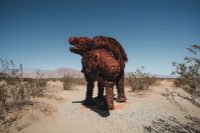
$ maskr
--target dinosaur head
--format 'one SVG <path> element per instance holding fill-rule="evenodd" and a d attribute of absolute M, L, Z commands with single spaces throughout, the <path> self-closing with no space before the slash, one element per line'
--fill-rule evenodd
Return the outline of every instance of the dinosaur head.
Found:
<path fill-rule="evenodd" d="M 84 52 L 89 49 L 91 43 L 91 39 L 87 37 L 70 37 L 69 40 L 68 39 L 70 45 L 72 45 L 72 47 L 70 47 L 70 51 L 77 54 L 83 55 Z"/>

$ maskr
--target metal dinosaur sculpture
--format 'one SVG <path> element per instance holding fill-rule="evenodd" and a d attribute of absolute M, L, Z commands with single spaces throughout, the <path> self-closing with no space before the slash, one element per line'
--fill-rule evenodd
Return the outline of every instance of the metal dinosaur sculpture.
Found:
<path fill-rule="evenodd" d="M 82 65 L 83 69 L 82 71 L 84 74 L 85 78 L 87 82 L 87 89 L 86 98 L 84 103 L 85 105 L 89 105 L 94 104 L 92 97 L 93 93 L 94 83 L 95 80 L 98 81 L 98 95 L 97 100 L 103 98 L 104 88 L 105 86 L 106 94 L 106 98 L 108 105 L 108 109 L 112 110 L 113 108 L 114 110 L 113 97 L 113 88 L 114 84 L 116 84 L 118 92 L 118 97 L 119 101 L 124 102 L 126 99 L 124 92 L 124 72 L 125 62 L 127 62 L 128 61 L 127 56 L 123 48 L 122 47 L 114 38 L 102 36 L 97 36 L 92 39 L 85 37 L 73 37 L 69 38 L 69 43 L 75 47 L 70 47 L 70 51 L 74 53 L 78 54 L 82 56 Z"/>
<path fill-rule="evenodd" d="M 91 50 L 98 49 L 105 50 L 108 52 L 112 53 L 115 59 L 117 59 L 120 65 L 121 71 L 120 70 L 120 75 L 117 81 L 116 80 L 116 85 L 118 92 L 118 101 L 120 102 L 124 102 L 126 99 L 124 92 L 124 70 L 125 64 L 128 60 L 127 56 L 123 48 L 119 42 L 115 39 L 111 37 L 101 36 L 97 36 L 92 39 L 91 39 L 87 37 L 71 37 L 71 38 L 73 41 L 73 43 L 80 44 L 80 45 L 84 45 L 86 50 Z M 97 91 L 102 93 L 99 93 L 97 99 L 102 98 L 103 96 L 102 88 L 101 90 L 99 87 L 99 91 Z M 100 86 L 102 85 L 97 85 Z"/>

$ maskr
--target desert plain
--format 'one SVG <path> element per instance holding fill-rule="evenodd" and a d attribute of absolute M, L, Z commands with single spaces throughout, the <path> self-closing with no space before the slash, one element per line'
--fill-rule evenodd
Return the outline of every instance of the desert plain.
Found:
<path fill-rule="evenodd" d="M 81 104 L 85 97 L 86 87 L 85 85 L 74 85 L 71 90 L 63 90 L 63 84 L 59 81 L 48 81 L 48 91 L 46 96 L 31 99 L 38 104 L 24 106 L 21 112 L 23 114 L 22 118 L 12 123 L 12 125 L 8 128 L 1 128 L 0 132 L 23 133 L 86 133 L 131 133 L 154 132 L 196 132 L 200 131 L 200 126 L 198 124 L 200 117 L 200 109 L 186 99 L 178 96 L 175 92 L 185 95 L 182 89 L 173 87 L 173 82 L 169 80 L 160 80 L 156 85 L 149 87 L 149 89 L 143 91 L 133 92 L 129 86 L 125 87 L 127 99 L 126 103 L 119 103 L 115 100 L 115 109 L 110 111 L 98 109 L 96 106 L 86 107 Z M 97 89 L 95 85 L 94 92 L 94 98 L 97 94 Z M 115 88 L 115 94 L 117 95 Z"/>

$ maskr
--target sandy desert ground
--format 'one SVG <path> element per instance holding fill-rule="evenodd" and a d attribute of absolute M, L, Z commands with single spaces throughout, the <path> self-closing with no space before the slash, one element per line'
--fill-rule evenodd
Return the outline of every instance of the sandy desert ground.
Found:
<path fill-rule="evenodd" d="M 157 128 L 163 128 L 163 126 L 168 126 L 169 129 L 171 125 L 165 125 L 166 123 L 174 120 L 174 124 L 183 131 L 188 132 L 184 129 L 184 125 L 192 121 L 184 117 L 187 115 L 194 116 L 200 120 L 200 109 L 195 106 L 186 100 L 179 97 L 175 97 L 175 100 L 181 105 L 179 106 L 171 101 L 169 96 L 166 92 L 166 88 L 172 91 L 172 82 L 167 81 L 162 81 L 157 85 L 149 88 L 149 90 L 140 92 L 131 92 L 129 87 L 126 87 L 127 103 L 115 103 L 115 110 L 111 111 L 104 111 L 100 110 L 95 107 L 87 108 L 80 103 L 84 99 L 86 90 L 84 85 L 78 85 L 73 87 L 73 90 L 62 90 L 62 82 L 49 82 L 49 94 L 47 97 L 39 98 L 35 98 L 34 101 L 43 104 L 39 109 L 34 109 L 30 110 L 30 107 L 25 107 L 23 111 L 23 117 L 12 125 L 10 128 L 5 130 L 5 132 L 34 133 L 102 133 L 136 133 L 147 132 L 149 131 L 144 129 L 149 129 L 152 124 L 152 122 L 160 119 L 164 119 L 167 121 L 161 121 L 161 124 L 157 123 Z M 195 125 L 197 130 L 195 131 L 200 131 L 200 125 Z M 174 91 L 182 92 L 181 88 Z M 94 97 L 97 92 L 95 87 Z M 39 106 L 33 106 L 33 108 L 37 108 Z M 183 106 L 182 110 L 181 111 L 180 106 Z"/>

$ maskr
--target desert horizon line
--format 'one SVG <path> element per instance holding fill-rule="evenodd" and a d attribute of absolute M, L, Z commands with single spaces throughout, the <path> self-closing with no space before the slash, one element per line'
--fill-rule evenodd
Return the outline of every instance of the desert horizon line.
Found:
<path fill-rule="evenodd" d="M 24 71 L 22 72 L 29 73 L 29 72 L 26 71 L 32 71 L 30 73 L 33 73 L 37 71 L 37 70 L 42 72 L 43 71 L 47 71 L 51 72 L 60 70 L 61 69 L 65 69 L 66 71 L 66 69 L 77 72 L 81 74 L 82 74 L 81 69 L 79 69 L 68 67 L 60 67 L 53 69 L 48 69 L 36 68 L 26 67 L 22 69 Z M 147 73 L 150 73 L 150 75 L 155 76 L 164 76 L 175 77 L 171 74 L 161 74 L 148 72 L 144 71 Z M 130 71 L 125 71 L 125 73 L 126 75 L 130 73 L 134 73 L 136 71 L 134 70 Z M 2 72 L 2 69 L 0 69 L 0 72 Z M 16 69 L 18 69 L 17 67 Z"/>

